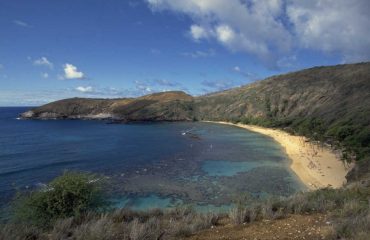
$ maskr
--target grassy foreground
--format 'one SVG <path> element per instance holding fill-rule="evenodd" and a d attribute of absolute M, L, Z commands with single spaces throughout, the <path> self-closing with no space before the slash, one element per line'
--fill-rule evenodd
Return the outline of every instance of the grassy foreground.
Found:
<path fill-rule="evenodd" d="M 103 183 L 96 176 L 84 173 L 66 172 L 65 174 L 55 179 L 42 190 L 18 194 L 13 205 L 13 217 L 11 222 L 0 225 L 0 240 L 31 239 L 128 239 L 132 240 L 147 239 L 181 239 L 197 235 L 200 230 L 214 228 L 226 221 L 235 225 L 240 225 L 244 227 L 261 221 L 282 219 L 298 215 L 306 215 L 325 214 L 330 222 L 330 230 L 325 239 L 369 239 L 370 233 L 370 181 L 352 183 L 341 189 L 322 189 L 311 192 L 299 193 L 288 198 L 270 198 L 261 202 L 249 197 L 241 197 L 234 208 L 228 214 L 198 213 L 188 206 L 180 207 L 164 211 L 156 209 L 146 212 L 137 212 L 126 209 L 110 209 L 104 201 Z"/>

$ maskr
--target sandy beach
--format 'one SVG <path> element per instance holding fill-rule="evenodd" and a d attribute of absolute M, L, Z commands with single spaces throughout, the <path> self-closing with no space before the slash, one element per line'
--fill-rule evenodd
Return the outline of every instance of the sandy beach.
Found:
<path fill-rule="evenodd" d="M 333 152 L 329 147 L 322 147 L 309 142 L 305 137 L 299 136 L 294 136 L 281 130 L 273 129 L 250 125 L 239 124 L 235 124 L 227 122 L 214 122 L 216 123 L 225 124 L 240 127 L 252 131 L 266 135 L 271 137 L 283 147 L 291 160 L 291 168 L 306 186 L 310 189 L 316 189 L 326 187 L 338 188 L 342 186 L 346 183 L 345 177 L 352 166 L 345 165 L 338 155 Z"/>

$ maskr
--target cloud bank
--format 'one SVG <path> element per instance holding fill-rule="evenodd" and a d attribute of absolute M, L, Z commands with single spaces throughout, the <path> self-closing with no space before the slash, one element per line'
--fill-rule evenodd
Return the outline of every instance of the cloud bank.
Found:
<path fill-rule="evenodd" d="M 370 59 L 370 20 L 369 16 L 370 8 L 370 1 L 364 0 L 243 0 L 146 0 L 153 11 L 160 11 L 167 10 L 187 15 L 192 19 L 193 23 L 189 27 L 189 34 L 194 41 L 216 41 L 233 52 L 243 52 L 254 56 L 267 65 L 273 67 L 278 65 L 282 58 L 293 54 L 294 50 L 307 49 L 338 55 L 346 62 L 366 61 Z"/>

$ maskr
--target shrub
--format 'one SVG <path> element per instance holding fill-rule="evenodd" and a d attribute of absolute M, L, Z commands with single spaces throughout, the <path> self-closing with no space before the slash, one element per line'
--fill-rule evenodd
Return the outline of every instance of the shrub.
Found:
<path fill-rule="evenodd" d="M 229 213 L 229 217 L 234 224 L 241 224 L 245 222 L 246 218 L 246 208 L 241 206 L 237 206 L 237 207 L 231 209 Z"/>
<path fill-rule="evenodd" d="M 338 239 L 357 239 L 355 240 L 369 239 L 370 233 L 370 214 L 369 210 L 366 211 L 356 216 L 348 217 L 337 219 L 336 218 L 336 223 L 334 226 L 336 234 Z"/>
<path fill-rule="evenodd" d="M 265 203 L 261 205 L 261 215 L 263 219 L 269 219 L 269 220 L 274 218 L 274 213 L 271 201 L 266 201 Z"/>
<path fill-rule="evenodd" d="M 134 219 L 131 223 L 130 239 L 133 240 L 144 240 L 159 239 L 159 238 L 162 234 L 160 228 L 160 223 L 158 219 L 153 217 L 154 218 L 150 218 L 147 222 L 141 223 L 138 219 Z"/>
<path fill-rule="evenodd" d="M 178 207 L 172 210 L 167 213 L 169 217 L 169 225 L 168 227 L 169 235 L 175 237 L 175 239 L 182 237 L 187 237 L 198 231 L 209 228 L 216 225 L 219 219 L 219 215 L 211 213 L 199 213 L 195 211 L 192 207 L 186 206 L 184 207 Z"/>
<path fill-rule="evenodd" d="M 101 182 L 95 175 L 84 173 L 66 172 L 61 176 L 56 178 L 51 182 L 44 189 L 30 192 L 17 194 L 16 200 L 14 204 L 14 219 L 19 222 L 24 222 L 42 227 L 50 227 L 58 218 L 66 218 L 75 216 L 79 216 L 90 211 L 97 211 L 107 205 L 103 199 Z"/>
<path fill-rule="evenodd" d="M 245 221 L 250 223 L 255 221 L 257 218 L 259 209 L 258 206 L 250 206 L 247 210 L 246 212 Z"/>

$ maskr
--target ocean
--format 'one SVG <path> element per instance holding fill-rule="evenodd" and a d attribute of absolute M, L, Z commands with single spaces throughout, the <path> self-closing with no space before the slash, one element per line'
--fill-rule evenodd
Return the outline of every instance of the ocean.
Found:
<path fill-rule="evenodd" d="M 18 115 L 29 108 L 23 107 L 2 107 L 0 111 L 0 206 L 5 207 L 10 202 L 16 191 L 23 191 L 39 188 L 66 170 L 72 170 L 96 173 L 108 179 L 107 191 L 113 207 L 126 207 L 141 210 L 152 208 L 164 208 L 173 207 L 179 204 L 190 204 L 202 210 L 215 210 L 226 211 L 240 196 L 247 193 L 256 197 L 275 195 L 286 196 L 305 188 L 289 167 L 290 161 L 279 144 L 269 137 L 232 126 L 199 122 L 110 124 L 104 121 L 62 120 L 18 120 Z"/>

